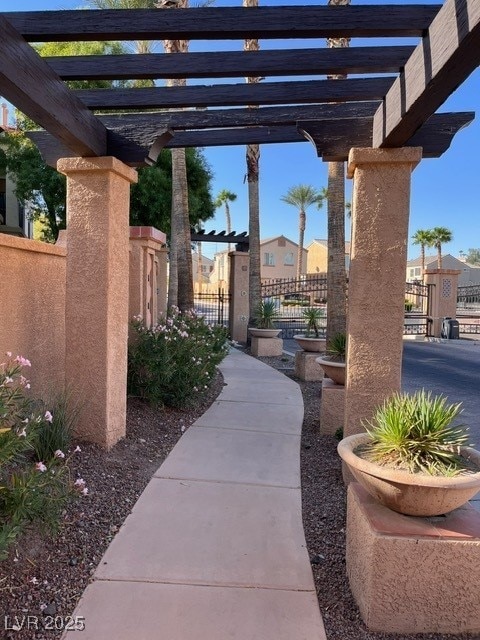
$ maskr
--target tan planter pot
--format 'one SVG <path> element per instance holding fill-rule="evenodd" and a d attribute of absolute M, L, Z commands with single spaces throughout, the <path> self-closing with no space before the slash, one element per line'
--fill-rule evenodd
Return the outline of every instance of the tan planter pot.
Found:
<path fill-rule="evenodd" d="M 323 338 L 307 337 L 303 335 L 294 335 L 293 338 L 297 343 L 304 351 L 311 352 L 324 352 L 326 348 L 326 340 Z"/>
<path fill-rule="evenodd" d="M 345 385 L 346 368 L 346 364 L 343 362 L 339 362 L 333 361 L 327 356 L 316 358 L 316 362 L 322 367 L 324 371 L 326 376 L 332 380 L 337 384 L 341 385 Z"/>
<path fill-rule="evenodd" d="M 456 477 L 434 476 L 419 474 L 414 474 L 404 471 L 389 469 L 363 459 L 355 454 L 354 450 L 360 445 L 368 442 L 369 436 L 363 433 L 346 437 L 338 444 L 338 453 L 348 466 L 355 479 L 375 498 L 383 505 L 397 512 L 407 515 L 429 517 L 447 513 L 463 505 L 480 490 L 480 472 Z M 463 456 L 480 466 L 480 452 L 464 446 L 461 450 Z"/>
<path fill-rule="evenodd" d="M 262 338 L 277 338 L 280 333 L 282 329 L 264 329 L 249 327 L 248 330 L 252 336 Z"/>

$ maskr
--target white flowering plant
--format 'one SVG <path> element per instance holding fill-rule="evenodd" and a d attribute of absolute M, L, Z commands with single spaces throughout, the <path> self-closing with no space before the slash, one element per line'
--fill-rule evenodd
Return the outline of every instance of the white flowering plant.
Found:
<path fill-rule="evenodd" d="M 175 307 L 162 317 L 157 325 L 149 330 L 140 317 L 133 318 L 132 324 L 136 335 L 129 348 L 128 386 L 129 394 L 144 398 L 152 404 L 173 407 L 183 407 L 193 404 L 195 400 L 207 390 L 213 379 L 217 365 L 222 361 L 228 351 L 226 327 L 208 325 L 204 318 L 191 311 L 183 313 Z"/>
<path fill-rule="evenodd" d="M 21 356 L 12 357 L 12 353 L 7 353 L 7 360 L 0 364 L 0 561 L 8 555 L 8 547 L 29 523 L 33 522 L 45 525 L 50 530 L 55 530 L 64 506 L 71 495 L 88 493 L 86 486 L 78 486 L 71 480 L 68 462 L 71 456 L 58 449 L 53 452 L 50 458 L 40 460 L 35 455 L 42 432 L 50 428 L 54 417 L 50 411 L 45 409 L 42 403 L 35 402 L 29 396 L 30 383 L 23 374 L 24 370 L 31 366 L 30 362 Z"/>

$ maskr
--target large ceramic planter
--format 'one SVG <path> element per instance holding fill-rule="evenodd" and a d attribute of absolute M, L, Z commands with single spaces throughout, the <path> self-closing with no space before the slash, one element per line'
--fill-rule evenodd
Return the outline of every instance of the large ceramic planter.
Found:
<path fill-rule="evenodd" d="M 346 367 L 345 362 L 338 362 L 333 360 L 327 356 L 323 356 L 325 357 L 320 357 L 315 360 L 322 368 L 324 371 L 326 376 L 332 380 L 337 384 L 341 385 L 345 385 Z"/>
<path fill-rule="evenodd" d="M 297 343 L 304 351 L 311 352 L 321 352 L 325 351 L 326 346 L 326 342 L 325 338 L 308 337 L 298 334 L 300 335 L 294 335 L 293 338 Z"/>
<path fill-rule="evenodd" d="M 338 452 L 357 481 L 375 498 L 383 505 L 397 512 L 407 515 L 429 517 L 447 513 L 463 505 L 480 490 L 480 472 L 451 477 L 416 474 L 384 467 L 364 459 L 353 453 L 357 447 L 369 441 L 369 436 L 363 433 L 346 437 L 338 444 Z M 480 452 L 464 446 L 460 451 L 464 457 L 470 460 L 480 468 Z"/>
<path fill-rule="evenodd" d="M 264 329 L 249 327 L 248 330 L 252 336 L 260 338 L 277 338 L 280 333 L 282 329 Z"/>

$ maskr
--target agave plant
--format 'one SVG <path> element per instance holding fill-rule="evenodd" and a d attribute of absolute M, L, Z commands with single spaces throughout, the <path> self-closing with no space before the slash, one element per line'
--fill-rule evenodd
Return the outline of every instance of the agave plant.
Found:
<path fill-rule="evenodd" d="M 313 307 L 308 307 L 302 313 L 303 317 L 306 321 L 306 337 L 311 337 L 310 333 L 313 333 L 315 338 L 319 338 L 319 328 L 318 323 L 323 316 L 323 312 L 321 309 Z"/>
<path fill-rule="evenodd" d="M 465 469 L 465 464 L 460 455 L 460 447 L 467 446 L 468 430 L 462 425 L 450 426 L 461 412 L 461 404 L 447 404 L 447 399 L 443 396 L 432 396 L 432 393 L 421 390 L 412 395 L 406 394 L 395 394 L 376 410 L 372 420 L 365 421 L 363 425 L 371 439 L 370 443 L 362 447 L 362 454 L 378 464 L 387 464 L 406 469 L 412 473 L 419 472 L 435 475 L 454 475 Z"/>
<path fill-rule="evenodd" d="M 345 333 L 336 333 L 331 339 L 328 344 L 327 353 L 332 361 L 345 362 L 346 356 L 346 344 L 347 338 Z"/>
<path fill-rule="evenodd" d="M 273 323 L 276 318 L 278 318 L 279 314 L 275 304 L 275 301 L 271 300 L 263 300 L 258 306 L 255 311 L 254 316 L 255 321 L 258 328 L 263 329 L 273 329 L 274 325 Z"/>

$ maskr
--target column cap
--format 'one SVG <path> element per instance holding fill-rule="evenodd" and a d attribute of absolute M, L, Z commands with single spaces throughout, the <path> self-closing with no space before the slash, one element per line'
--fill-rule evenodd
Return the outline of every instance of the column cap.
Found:
<path fill-rule="evenodd" d="M 128 166 L 115 157 L 109 156 L 107 157 L 93 157 L 83 158 L 79 157 L 67 158 L 60 158 L 57 162 L 57 170 L 66 175 L 83 172 L 112 172 L 127 180 L 131 183 L 136 183 L 138 180 L 138 174 L 136 170 Z"/>
<path fill-rule="evenodd" d="M 159 243 L 165 246 L 166 242 L 166 234 L 152 226 L 129 226 L 130 235 L 130 239 L 139 240 L 144 239 Z"/>
<path fill-rule="evenodd" d="M 403 147 L 401 148 L 352 148 L 349 153 L 347 168 L 347 178 L 353 178 L 355 170 L 359 165 L 370 164 L 408 164 L 412 165 L 412 169 L 419 163 L 422 158 L 422 147 Z"/>

